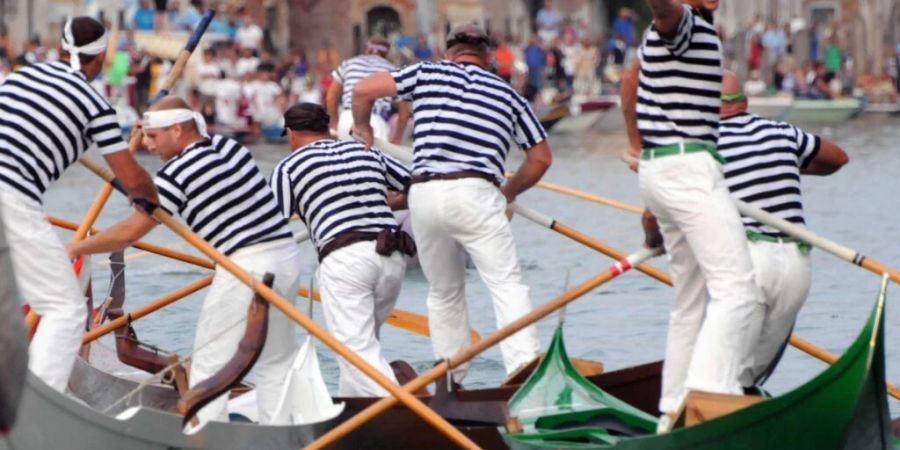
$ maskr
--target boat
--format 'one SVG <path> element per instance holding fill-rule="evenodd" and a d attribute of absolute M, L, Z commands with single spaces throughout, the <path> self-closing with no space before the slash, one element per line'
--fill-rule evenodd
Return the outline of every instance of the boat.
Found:
<path fill-rule="evenodd" d="M 862 102 L 855 98 L 843 98 L 845 99 L 822 100 L 800 99 L 795 99 L 793 105 L 784 118 L 785 121 L 791 123 L 840 123 L 846 121 L 860 112 L 862 108 Z"/>
<path fill-rule="evenodd" d="M 748 112 L 768 119 L 777 120 L 781 120 L 785 118 L 793 106 L 795 99 L 791 96 L 777 95 L 775 96 L 754 96 L 748 97 Z"/>
<path fill-rule="evenodd" d="M 554 133 L 573 134 L 583 133 L 592 128 L 612 109 L 618 105 L 618 98 L 614 96 L 602 96 L 589 98 L 576 96 L 572 98 L 570 109 L 570 115 L 561 120 L 553 130 Z"/>
<path fill-rule="evenodd" d="M 655 434 L 655 420 L 603 389 L 594 387 L 566 367 L 561 335 L 555 340 L 554 360 L 547 359 L 510 400 L 510 412 L 519 416 L 522 432 L 503 432 L 506 443 L 514 450 L 561 449 L 669 450 L 725 450 L 802 449 L 881 450 L 893 448 L 896 442 L 892 435 L 885 382 L 884 339 L 884 301 L 888 278 L 884 277 L 875 307 L 858 337 L 838 361 L 809 382 L 783 395 L 767 399 L 759 398 L 756 402 L 730 413 L 660 435 Z"/>

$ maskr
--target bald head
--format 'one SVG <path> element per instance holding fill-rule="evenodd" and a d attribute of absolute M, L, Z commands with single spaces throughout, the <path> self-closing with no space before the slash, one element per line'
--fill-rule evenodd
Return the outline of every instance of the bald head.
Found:
<path fill-rule="evenodd" d="M 149 107 L 147 111 L 158 111 L 176 109 L 191 109 L 188 103 L 180 97 L 173 95 L 169 95 L 162 98 Z"/>
<path fill-rule="evenodd" d="M 721 90 L 722 103 L 720 109 L 720 117 L 724 119 L 747 111 L 748 101 L 744 95 L 741 83 L 736 74 L 726 69 L 723 73 L 723 78 Z"/>

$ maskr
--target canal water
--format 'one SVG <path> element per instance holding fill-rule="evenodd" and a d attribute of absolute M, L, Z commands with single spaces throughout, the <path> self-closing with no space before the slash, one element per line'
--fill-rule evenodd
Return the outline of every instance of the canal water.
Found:
<path fill-rule="evenodd" d="M 811 126 L 805 128 L 837 142 L 850 155 L 850 164 L 831 177 L 805 177 L 803 183 L 807 223 L 813 231 L 897 268 L 900 262 L 900 118 L 883 115 L 866 115 L 833 127 Z M 595 290 L 568 306 L 563 322 L 569 354 L 602 361 L 608 371 L 663 358 L 668 311 L 673 298 L 672 289 L 640 273 L 632 271 Z M 810 297 L 800 316 L 794 333 L 838 355 L 849 346 L 872 310 L 881 278 L 817 249 L 813 253 L 813 282 Z M 618 158 L 627 141 L 621 132 L 592 132 L 580 135 L 550 135 L 555 162 L 544 179 L 640 206 L 636 177 Z M 606 269 L 612 260 L 560 235 L 518 217 L 512 220 L 521 266 L 535 304 L 545 302 L 564 291 L 568 285 L 574 286 Z M 636 214 L 534 188 L 520 197 L 519 201 L 629 254 L 640 248 L 643 237 Z M 127 254 L 127 311 L 206 275 L 207 270 L 129 249 Z M 183 355 L 190 352 L 196 318 L 205 292 L 199 292 L 135 323 L 135 330 L 143 340 Z M 50 190 L 45 199 L 47 213 L 79 222 L 102 183 L 80 166 L 75 166 Z M 429 339 L 388 326 L 381 332 L 387 359 L 405 359 L 421 371 L 434 364 Z M 825 368 L 824 364 L 791 347 L 766 387 L 776 393 L 785 392 L 809 380 Z M 888 290 L 886 325 L 888 382 L 900 383 L 900 292 L 894 284 Z M 467 290 L 471 323 L 484 336 L 496 328 L 487 290 L 474 269 L 468 269 Z M 464 385 L 469 388 L 496 386 L 504 377 L 500 354 L 496 347 L 475 358 Z M 424 314 L 427 283 L 420 269 L 409 270 L 397 307 Z M 289 153 L 286 145 L 253 145 L 253 153 L 267 177 L 277 162 Z M 103 228 L 126 216 L 130 210 L 122 197 L 115 193 L 96 225 Z M 157 227 L 146 240 L 191 253 L 197 253 L 164 227 Z M 334 390 L 338 371 L 333 353 L 319 344 L 324 376 Z M 98 254 L 93 261 L 96 296 L 102 295 L 107 287 L 108 267 Z M 309 242 L 303 247 L 303 285 L 310 284 L 317 258 Z M 560 317 L 554 315 L 538 323 L 542 345 L 547 345 Z M 138 158 L 149 170 L 155 170 L 161 162 L 146 153 Z M 508 166 L 514 170 L 522 160 L 522 152 L 513 151 Z M 314 318 L 324 326 L 320 305 L 313 307 Z M 893 416 L 900 415 L 900 402 L 892 401 Z M 666 269 L 664 256 L 651 263 Z M 306 311 L 306 299 L 297 298 L 297 306 Z M 60 231 L 63 240 L 72 233 Z"/>

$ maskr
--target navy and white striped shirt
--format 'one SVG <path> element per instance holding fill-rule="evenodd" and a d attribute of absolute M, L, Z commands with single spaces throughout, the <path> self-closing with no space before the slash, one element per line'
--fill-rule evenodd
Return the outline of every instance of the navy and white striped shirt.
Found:
<path fill-rule="evenodd" d="M 491 176 L 500 183 L 505 179 L 505 162 L 509 149 L 514 141 L 524 151 L 546 140 L 546 133 L 528 103 L 499 77 L 474 64 L 459 64 L 443 61 L 439 62 L 420 62 L 392 73 L 400 98 L 411 102 L 414 119 L 414 158 L 412 171 L 414 175 L 442 174 L 468 170 L 474 170 Z"/>
<path fill-rule="evenodd" d="M 807 167 L 819 152 L 820 138 L 787 123 L 772 121 L 747 112 L 721 120 L 718 150 L 727 162 L 723 167 L 726 184 L 734 196 L 789 222 L 804 225 L 799 169 Z M 747 229 L 773 236 L 786 237 L 784 233 L 760 223 L 752 218 L 744 217 L 743 222 Z"/>
<path fill-rule="evenodd" d="M 403 191 L 409 183 L 409 171 L 403 164 L 375 148 L 368 151 L 356 141 L 324 139 L 309 144 L 296 150 L 277 165 L 272 176 L 271 185 L 284 217 L 297 213 L 305 223 L 313 241 L 319 250 L 340 234 L 348 231 L 363 232 L 377 232 L 398 227 L 393 214 L 386 201 L 387 190 Z"/>
<path fill-rule="evenodd" d="M 390 72 L 397 69 L 394 65 L 384 58 L 377 55 L 360 55 L 343 61 L 333 73 L 334 79 L 342 85 L 341 107 L 345 110 L 350 110 L 352 105 L 352 97 L 353 89 L 360 80 L 378 72 Z M 391 114 L 393 98 L 384 97 L 376 100 L 371 112 L 387 119 Z"/>
<path fill-rule="evenodd" d="M 652 25 L 647 32 L 640 50 L 640 69 L 637 106 L 636 112 L 643 148 L 651 148 L 684 142 L 697 142 L 715 145 L 717 141 L 722 73 L 722 55 L 720 41 L 713 26 L 686 5 L 682 5 L 684 13 L 675 35 L 671 41 L 661 37 Z"/>
<path fill-rule="evenodd" d="M 226 255 L 250 245 L 293 237 L 286 218 L 280 214 L 272 192 L 248 150 L 236 141 L 214 134 L 210 139 L 204 139 L 188 146 L 179 154 L 167 161 L 158 171 L 155 180 L 159 193 L 160 206 L 170 214 L 179 214 L 193 231 Z"/>
<path fill-rule="evenodd" d="M 115 112 L 106 99 L 93 89 L 82 72 L 73 72 L 68 65 L 60 62 L 33 64 L 11 74 L 0 87 L 0 190 L 12 193 L 26 200 L 41 203 L 43 194 L 52 183 L 92 145 L 96 144 L 103 155 L 127 149 L 127 145 L 123 140 Z"/>

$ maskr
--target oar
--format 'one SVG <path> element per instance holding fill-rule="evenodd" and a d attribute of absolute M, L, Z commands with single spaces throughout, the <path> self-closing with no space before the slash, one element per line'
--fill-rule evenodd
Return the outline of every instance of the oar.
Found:
<path fill-rule="evenodd" d="M 515 202 L 512 206 L 513 211 L 531 221 L 539 225 L 546 227 L 601 253 L 614 259 L 620 259 L 626 256 L 623 252 L 619 251 L 612 247 L 575 229 L 571 228 L 544 214 Z M 667 273 L 649 264 L 640 264 L 636 269 L 660 281 L 671 285 L 671 279 Z"/>
<path fill-rule="evenodd" d="M 443 361 L 417 378 L 404 385 L 403 389 L 408 392 L 413 392 L 426 386 L 447 373 L 451 369 L 464 363 L 513 334 L 543 318 L 594 289 L 656 254 L 655 250 L 643 249 L 617 262 L 602 273 L 586 281 L 556 298 L 540 306 L 450 358 Z M 397 402 L 394 398 L 385 397 L 331 430 L 309 445 L 307 449 L 324 449 L 392 406 Z"/>
<path fill-rule="evenodd" d="M 386 320 L 387 324 L 424 336 L 430 336 L 427 316 L 398 309 L 393 309 Z M 157 245 L 139 241 L 131 245 L 135 248 L 197 266 L 212 269 L 216 268 L 214 263 L 206 259 Z M 51 215 L 48 220 L 52 225 L 71 230 L 78 229 L 78 224 Z M 318 291 L 309 292 L 307 288 L 301 287 L 298 292 L 299 296 L 309 298 L 311 294 L 314 301 L 321 301 Z M 473 342 L 480 339 L 479 333 L 472 328 L 470 332 Z M 308 232 L 301 232 L 294 238 L 299 241 L 304 236 L 308 238 Z M 91 234 L 99 233 L 101 229 L 91 228 Z M 35 322 L 38 316 L 34 316 Z"/>
<path fill-rule="evenodd" d="M 896 283 L 900 283 L 900 272 L 878 261 L 863 255 L 857 251 L 820 236 L 803 227 L 779 218 L 761 209 L 740 200 L 734 199 L 739 211 L 744 215 L 752 218 L 762 223 L 777 229 L 787 234 L 824 250 L 846 261 L 866 269 L 879 275 L 888 274 L 891 280 Z"/>
<path fill-rule="evenodd" d="M 639 214 L 643 213 L 643 208 L 597 195 L 589 193 L 583 191 L 553 183 L 544 181 L 539 181 L 536 186 L 544 189 L 561 193 L 577 198 L 597 203 L 626 211 Z M 508 172 L 507 177 L 513 176 L 515 172 Z"/>
<path fill-rule="evenodd" d="M 208 275 L 200 279 L 147 304 L 116 319 L 112 320 L 85 333 L 81 344 L 85 345 L 127 324 L 145 316 L 198 291 L 210 285 L 213 279 L 213 275 Z"/>
<path fill-rule="evenodd" d="M 215 13 L 211 8 L 203 16 L 197 27 L 188 40 L 159 91 L 150 102 L 150 104 L 167 95 L 179 78 L 184 67 L 205 32 Z M 72 241 L 78 241 L 84 239 L 105 205 L 112 191 L 112 185 L 107 184 L 102 187 L 89 208 L 74 236 Z M 129 141 L 129 152 L 134 153 L 140 145 L 142 133 L 137 129 Z"/>
<path fill-rule="evenodd" d="M 327 331 L 301 312 L 288 301 L 273 290 L 254 278 L 251 274 L 236 264 L 160 208 L 154 208 L 152 216 L 190 243 L 203 253 L 215 261 L 218 266 L 222 267 L 248 286 L 273 306 L 277 308 L 300 325 L 310 333 L 389 392 L 416 414 L 462 448 L 480 448 L 476 444 L 410 393 L 402 389 L 332 336 Z M 124 189 L 119 181 L 107 170 L 88 158 L 82 158 L 80 162 L 124 194 Z"/>

